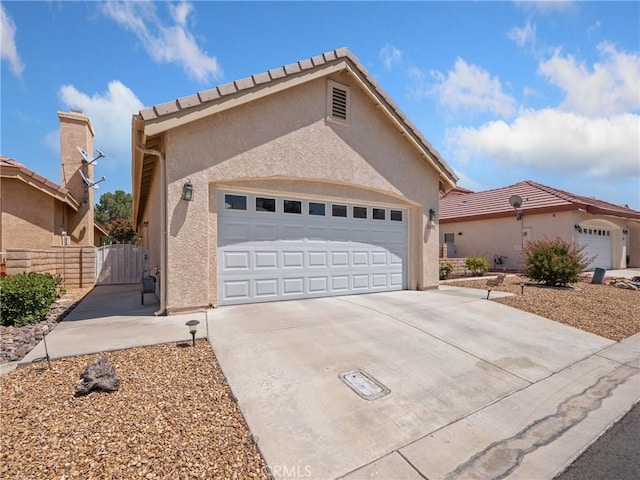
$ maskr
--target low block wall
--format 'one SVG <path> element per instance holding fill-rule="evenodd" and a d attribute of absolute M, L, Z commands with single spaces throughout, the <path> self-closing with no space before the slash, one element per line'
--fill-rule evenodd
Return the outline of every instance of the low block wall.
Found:
<path fill-rule="evenodd" d="M 68 288 L 82 288 L 89 287 L 95 284 L 96 276 L 96 264 L 95 260 L 96 250 L 94 246 L 61 246 L 46 250 L 31 250 L 7 249 L 5 256 L 5 267 L 7 275 L 32 272 L 41 273 L 49 273 L 53 275 L 59 275 L 63 280 L 63 285 Z"/>
<path fill-rule="evenodd" d="M 469 272 L 467 268 L 465 263 L 466 259 L 464 258 L 442 258 L 438 260 L 440 264 L 446 263 L 450 263 L 453 267 L 453 271 L 449 274 L 448 278 L 456 277 L 460 277 L 467 276 Z"/>

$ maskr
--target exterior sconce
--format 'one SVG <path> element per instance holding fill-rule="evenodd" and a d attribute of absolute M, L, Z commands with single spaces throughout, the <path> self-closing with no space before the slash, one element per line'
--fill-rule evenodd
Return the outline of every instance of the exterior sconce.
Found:
<path fill-rule="evenodd" d="M 192 201 L 193 199 L 194 192 L 193 188 L 193 184 L 189 180 L 183 185 L 181 199 L 187 201 Z"/>
<path fill-rule="evenodd" d="M 622 234 L 624 235 L 628 235 L 628 231 L 626 228 L 622 230 Z"/>
<path fill-rule="evenodd" d="M 197 326 L 200 322 L 197 320 L 190 320 L 185 323 L 185 325 L 189 327 L 189 332 L 191 333 L 192 337 L 192 346 L 195 347 L 195 337 L 197 330 Z"/>
<path fill-rule="evenodd" d="M 576 224 L 575 223 L 574 228 L 576 231 L 580 231 L 581 228 L 580 225 Z"/>
<path fill-rule="evenodd" d="M 459 233 L 456 235 L 461 236 L 463 235 L 463 232 L 457 232 Z"/>
<path fill-rule="evenodd" d="M 429 222 L 436 223 L 437 221 L 437 212 L 435 209 L 431 208 L 429 211 Z"/>

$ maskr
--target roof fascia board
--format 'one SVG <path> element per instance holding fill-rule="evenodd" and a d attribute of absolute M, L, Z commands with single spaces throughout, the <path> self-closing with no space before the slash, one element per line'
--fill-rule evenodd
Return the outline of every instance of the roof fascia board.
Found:
<path fill-rule="evenodd" d="M 75 211 L 79 211 L 79 203 L 72 197 L 70 193 L 64 194 L 46 185 L 36 181 L 30 176 L 19 170 L 12 167 L 13 172 L 7 172 L 3 167 L 1 176 L 7 178 L 13 178 L 19 180 L 32 187 L 52 197 L 61 202 L 66 204 Z"/>
<path fill-rule="evenodd" d="M 338 62 L 321 66 L 316 70 L 310 71 L 304 71 L 299 74 L 285 77 L 282 81 L 268 84 L 261 88 L 257 87 L 246 92 L 240 91 L 228 96 L 221 97 L 221 100 L 186 113 L 177 112 L 160 118 L 144 121 L 144 134 L 149 137 L 206 117 L 253 101 L 316 79 L 321 78 L 345 69 L 348 63 L 344 58 Z"/>
<path fill-rule="evenodd" d="M 406 122 L 397 115 L 390 107 L 386 99 L 374 89 L 372 89 L 371 85 L 361 77 L 359 69 L 355 69 L 348 65 L 347 70 L 358 82 L 369 97 L 373 100 L 375 104 L 394 124 L 399 129 L 401 133 L 420 153 L 437 172 L 445 190 L 456 187 L 456 179 L 452 177 L 450 173 L 445 170 L 438 160 L 434 158 L 433 154 L 421 139 L 417 138 L 414 132 L 407 126 Z"/>

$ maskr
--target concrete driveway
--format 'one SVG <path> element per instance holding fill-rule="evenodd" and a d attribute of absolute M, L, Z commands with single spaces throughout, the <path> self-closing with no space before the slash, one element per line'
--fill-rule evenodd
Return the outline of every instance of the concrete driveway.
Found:
<path fill-rule="evenodd" d="M 395 479 L 511 478 L 534 479 L 553 478 L 640 398 L 640 335 L 617 343 L 546 319 L 485 300 L 484 292 L 443 286 L 439 291 L 410 291 L 224 307 L 209 312 L 209 338 L 221 366 L 273 475 L 277 478 L 356 479 L 374 478 Z M 349 387 L 340 377 L 341 373 L 357 370 L 362 376 L 347 376 L 356 386 Z M 356 393 L 358 384 L 364 392 L 382 397 L 369 400 Z"/>

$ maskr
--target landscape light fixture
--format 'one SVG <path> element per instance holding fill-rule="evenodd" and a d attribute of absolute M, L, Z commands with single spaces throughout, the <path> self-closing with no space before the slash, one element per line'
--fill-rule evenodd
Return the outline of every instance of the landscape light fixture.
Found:
<path fill-rule="evenodd" d="M 183 185 L 181 199 L 187 201 L 192 201 L 193 199 L 194 192 L 193 188 L 193 184 L 189 180 Z"/>
<path fill-rule="evenodd" d="M 524 293 L 524 288 L 525 284 L 524 282 L 520 282 L 521 292 L 522 296 Z"/>
<path fill-rule="evenodd" d="M 488 287 L 487 285 L 487 298 L 485 299 L 489 300 L 489 297 L 491 292 L 493 288 L 493 287 L 489 285 Z"/>
<path fill-rule="evenodd" d="M 437 212 L 435 209 L 431 208 L 429 211 L 429 222 L 436 223 L 437 221 Z"/>
<path fill-rule="evenodd" d="M 197 320 L 190 320 L 185 323 L 185 325 L 189 327 L 189 332 L 191 333 L 192 337 L 192 346 L 195 347 L 195 337 L 197 329 L 197 326 L 200 322 Z"/>

